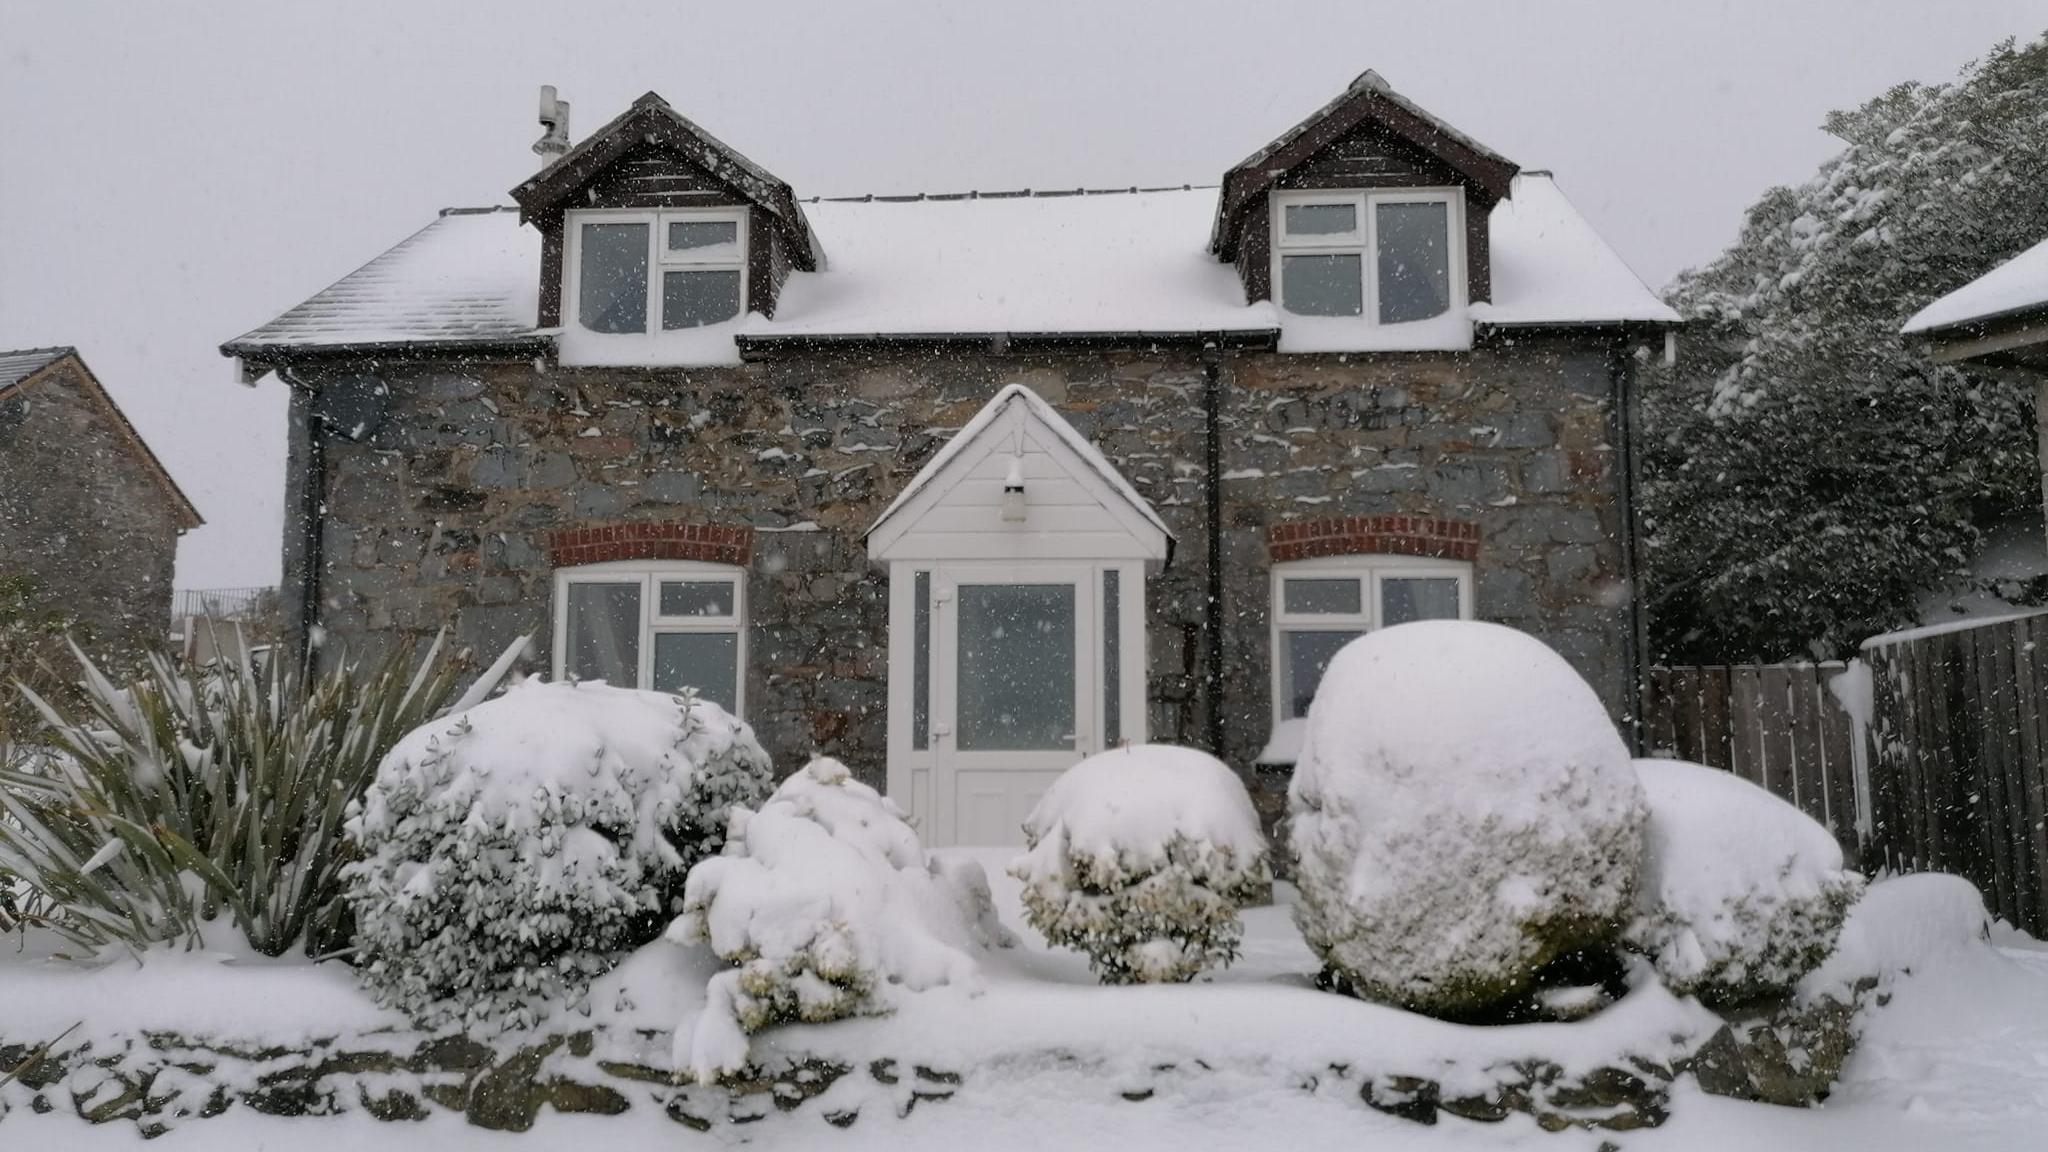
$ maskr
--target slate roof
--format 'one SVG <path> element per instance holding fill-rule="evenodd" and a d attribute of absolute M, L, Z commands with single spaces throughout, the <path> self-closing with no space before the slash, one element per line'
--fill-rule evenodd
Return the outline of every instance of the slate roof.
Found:
<path fill-rule="evenodd" d="M 4 391 L 63 357 L 74 352 L 73 347 L 57 347 L 11 351 L 0 351 L 0 391 Z"/>
<path fill-rule="evenodd" d="M 288 352 L 295 349 L 362 350 L 411 346 L 494 346 L 540 342 L 534 333 L 540 270 L 540 240 L 534 229 L 521 227 L 516 208 L 445 209 L 438 219 L 355 271 L 270 322 L 227 343 L 221 351 L 234 357 L 258 350 Z"/>
<path fill-rule="evenodd" d="M 772 321 L 755 315 L 712 335 L 745 341 L 968 334 L 1002 335 L 1274 333 L 1284 322 L 1271 302 L 1247 303 L 1234 271 L 1203 250 L 1217 189 L 1188 189 L 806 201 L 807 214 L 833 262 L 823 271 L 791 273 Z M 553 334 L 536 329 L 541 238 L 511 209 L 454 209 L 360 269 L 264 326 L 224 345 L 224 353 L 263 361 L 303 353 L 422 347 L 542 346 Z M 1470 307 L 1470 320 L 1497 327 L 1680 321 L 1604 242 L 1543 172 L 1516 176 L 1514 196 L 1492 210 L 1493 301 Z M 1394 327 L 1377 329 L 1398 347 L 1402 334 Z"/>

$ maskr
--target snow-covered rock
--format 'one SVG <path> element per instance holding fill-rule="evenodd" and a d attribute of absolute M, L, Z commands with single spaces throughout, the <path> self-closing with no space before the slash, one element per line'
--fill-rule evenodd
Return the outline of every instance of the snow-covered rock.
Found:
<path fill-rule="evenodd" d="M 1649 807 L 1637 915 L 1625 934 L 1629 943 L 1649 956 L 1668 987 L 1711 1004 L 1731 1004 L 1786 992 L 1823 962 L 1834 948 L 1847 910 L 1863 889 L 1862 877 L 1844 869 L 1841 849 L 1826 828 L 1762 788 L 1724 771 L 1682 761 L 1641 759 L 1635 766 Z"/>
<path fill-rule="evenodd" d="M 672 914 L 687 868 L 722 845 L 730 811 L 767 793 L 770 762 L 749 727 L 709 701 L 605 686 L 527 680 L 499 697 L 424 726 L 405 737 L 386 758 L 347 830 L 362 858 L 343 877 L 356 918 L 361 976 L 379 999 L 427 1023 L 529 1024 L 547 1001 L 578 1000 L 589 980 L 608 969 L 616 953 L 655 937 Z"/>
<path fill-rule="evenodd" d="M 704 1082 L 747 1065 L 750 1035 L 776 1022 L 818 1022 L 889 1010 L 894 994 L 948 985 L 980 990 L 976 951 L 1013 942 L 996 918 L 986 876 L 979 865 L 967 860 L 928 859 L 900 809 L 834 760 L 821 757 L 782 783 L 759 810 L 734 809 L 724 853 L 694 866 L 687 879 L 683 913 L 667 934 L 680 944 L 708 941 L 716 956 L 735 966 L 710 978 L 703 1008 L 677 1028 L 674 1055 L 677 1066 Z"/>
<path fill-rule="evenodd" d="M 1362 995 L 1440 1015 L 1471 1015 L 1528 988 L 1539 966 L 1568 953 L 1611 943 L 1633 910 L 1645 804 L 1626 749 L 1596 694 L 1560 656 L 1530 636 L 1495 624 L 1428 620 L 1369 633 L 1338 651 L 1317 692 L 1290 792 L 1291 838 L 1301 896 L 1296 918 L 1305 938 L 1344 982 Z"/>
<path fill-rule="evenodd" d="M 1009 873 L 1023 883 L 1022 900 L 1028 921 L 1052 943 L 1085 952 L 1095 973 L 1106 983 L 1187 982 L 1205 968 L 1234 960 L 1243 932 L 1237 909 L 1271 893 L 1266 847 L 1257 813 L 1236 774 L 1222 762 L 1197 750 L 1161 745 L 1139 745 L 1096 754 L 1073 766 L 1053 784 L 1024 823 L 1028 850 L 1011 865 Z"/>

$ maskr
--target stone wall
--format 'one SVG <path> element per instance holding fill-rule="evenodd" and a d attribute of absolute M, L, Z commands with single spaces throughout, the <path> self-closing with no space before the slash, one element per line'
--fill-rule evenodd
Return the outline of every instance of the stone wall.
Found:
<path fill-rule="evenodd" d="M 1147 583 L 1152 738 L 1202 743 L 1206 513 L 1203 367 L 1192 353 L 897 353 L 858 357 L 806 355 L 713 370 L 561 368 L 525 362 L 387 365 L 392 417 L 363 443 L 329 442 L 320 619 L 331 637 L 362 651 L 447 625 L 487 657 L 525 630 L 548 644 L 553 532 L 657 521 L 752 527 L 749 719 L 786 772 L 813 751 L 838 755 L 879 786 L 885 761 L 887 573 L 867 563 L 862 533 L 946 438 L 1006 383 L 1029 385 L 1101 448 L 1163 516 L 1178 539 L 1173 562 Z M 1256 755 L 1269 730 L 1269 551 L 1281 526 L 1348 516 L 1426 516 L 1476 526 L 1477 613 L 1539 634 L 1584 671 L 1618 713 L 1624 706 L 1629 629 L 1607 347 L 1559 340 L 1457 355 L 1299 356 L 1229 351 L 1221 368 L 1225 756 L 1241 765 Z M 295 489 L 306 458 L 303 405 L 295 410 L 291 465 Z M 304 559 L 287 545 L 287 597 Z"/>
<path fill-rule="evenodd" d="M 77 621 L 77 634 L 95 654 L 125 664 L 146 650 L 164 647 L 169 630 L 178 511 L 156 476 L 136 456 L 116 422 L 68 363 L 49 373 L 19 395 L 0 404 L 0 575 L 26 575 L 36 588 L 34 610 L 66 613 Z"/>

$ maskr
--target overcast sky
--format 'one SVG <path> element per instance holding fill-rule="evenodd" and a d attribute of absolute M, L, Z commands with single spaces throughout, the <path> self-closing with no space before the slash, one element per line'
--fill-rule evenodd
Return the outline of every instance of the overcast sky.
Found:
<path fill-rule="evenodd" d="M 241 388 L 216 346 L 298 302 L 426 223 L 444 205 L 498 203 L 533 167 L 535 86 L 553 82 L 573 104 L 577 139 L 651 89 L 806 194 L 1214 182 L 1227 167 L 1374 67 L 1401 91 L 1525 167 L 1549 167 L 1585 215 L 1653 287 L 1731 241 L 1745 206 L 1770 184 L 1800 181 L 1837 146 L 1817 128 L 1828 109 L 1853 105 L 1903 79 L 1942 81 L 1998 39 L 2048 30 L 2048 0 L 1547 0 L 1543 3 L 1355 0 L 1118 3 L 1112 0 L 724 3 L 152 2 L 0 0 L 0 348 L 76 344 L 210 522 L 181 545 L 180 588 L 276 582 L 283 489 L 283 388 Z"/>

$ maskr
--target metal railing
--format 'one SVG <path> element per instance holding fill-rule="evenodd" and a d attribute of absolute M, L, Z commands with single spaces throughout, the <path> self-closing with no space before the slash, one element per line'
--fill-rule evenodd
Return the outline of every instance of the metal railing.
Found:
<path fill-rule="evenodd" d="M 203 618 L 224 620 L 248 618 L 258 612 L 265 599 L 275 595 L 277 589 L 270 587 L 245 587 L 177 591 L 174 597 L 174 617 L 180 619 Z"/>

